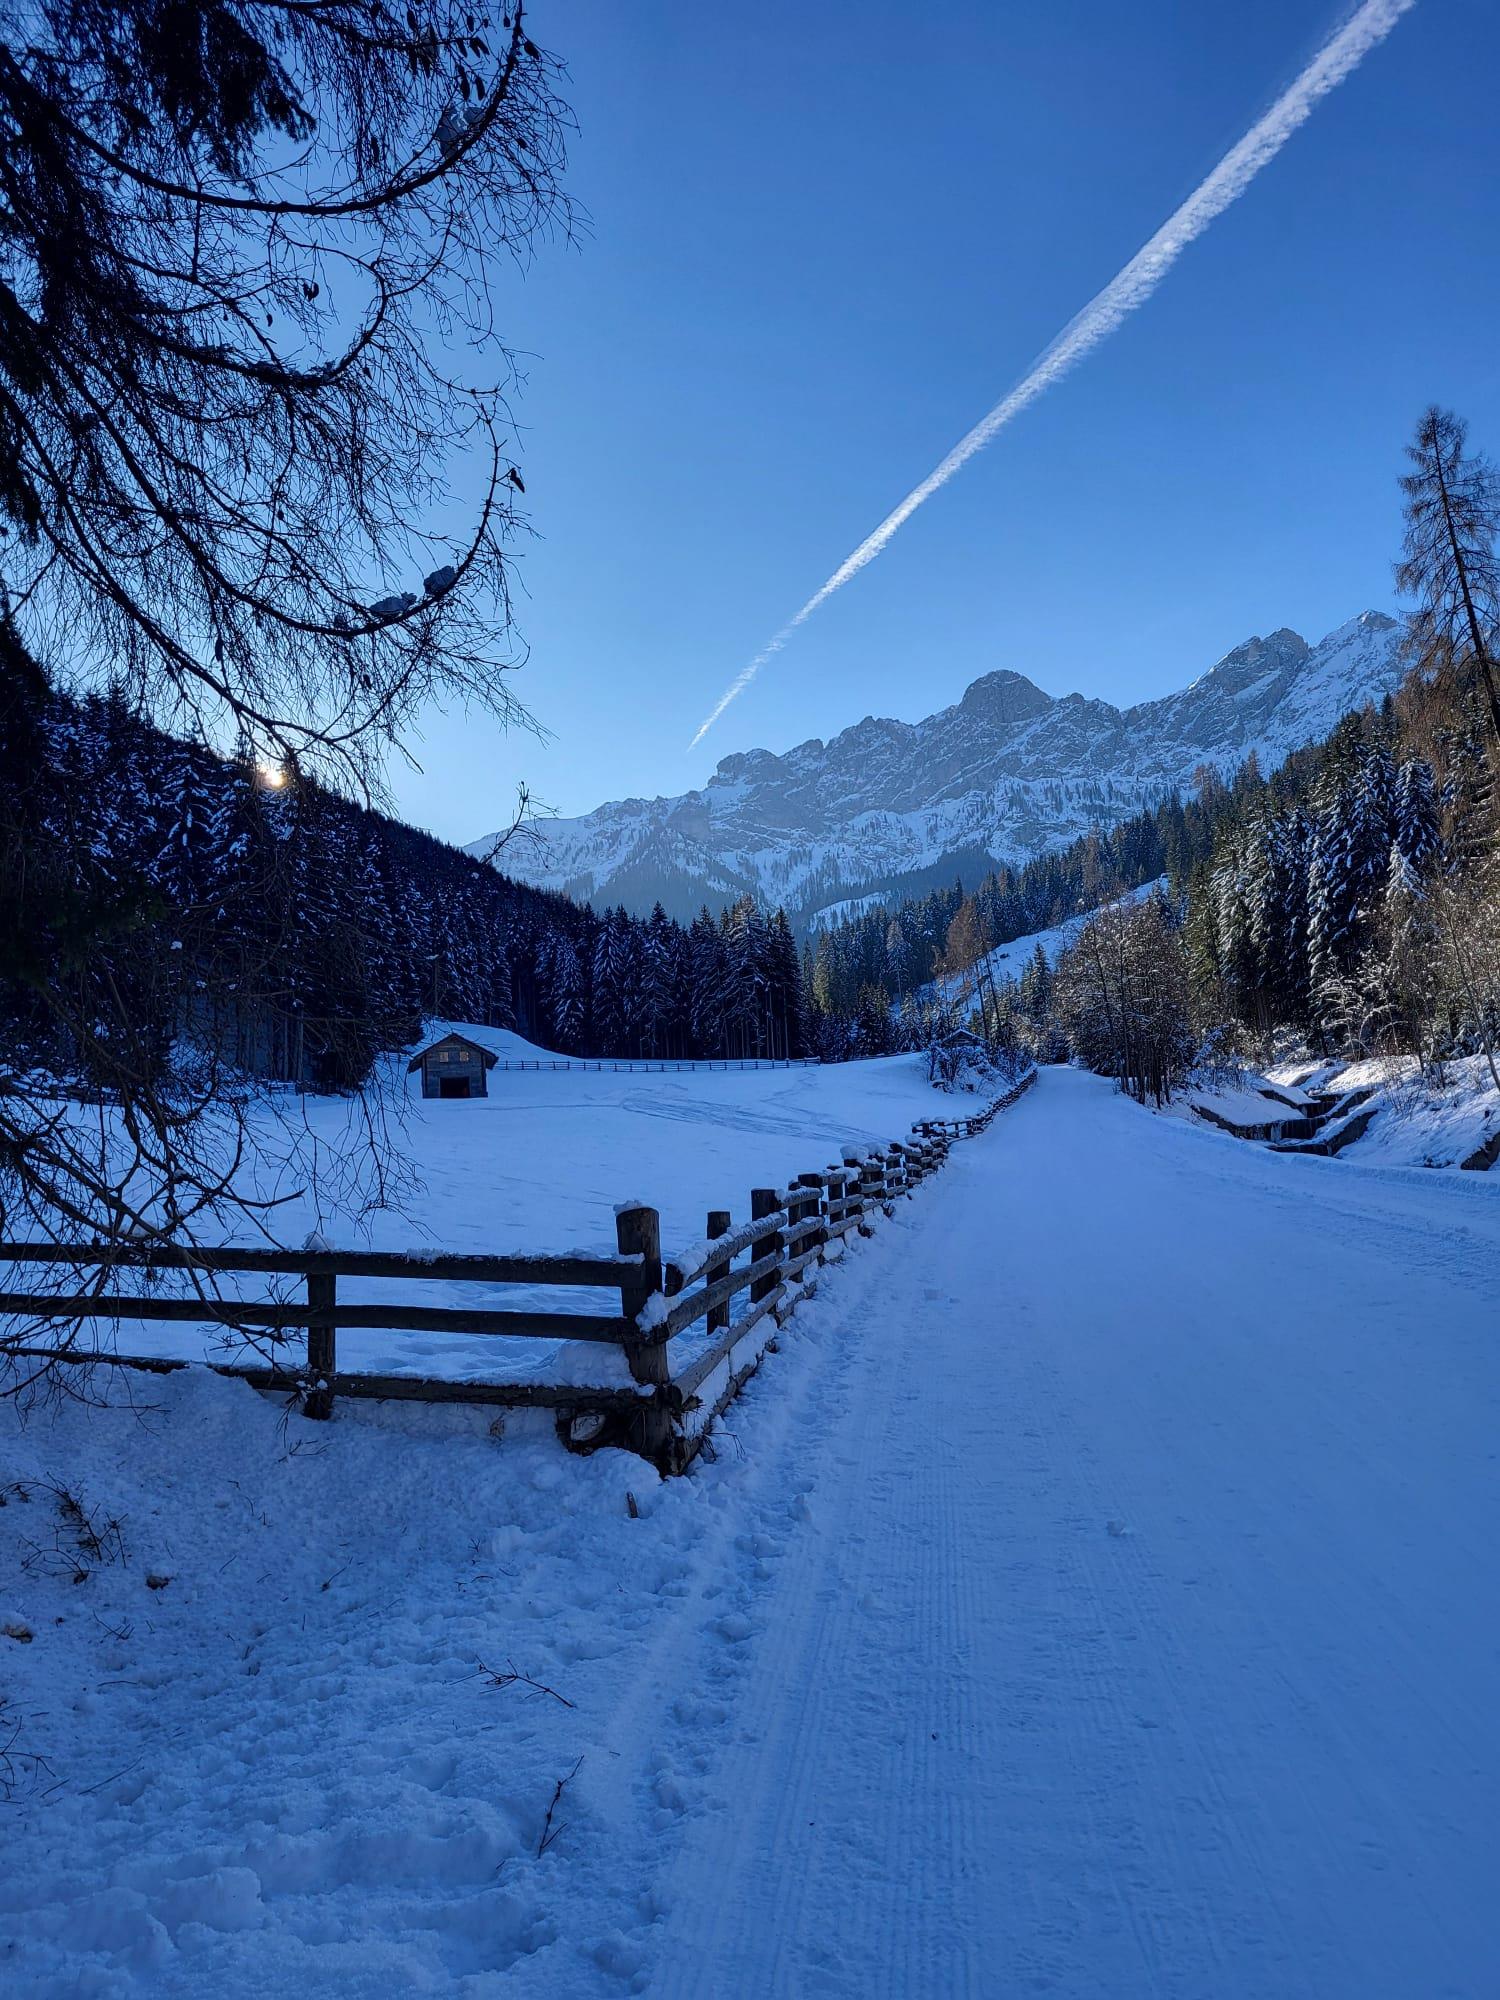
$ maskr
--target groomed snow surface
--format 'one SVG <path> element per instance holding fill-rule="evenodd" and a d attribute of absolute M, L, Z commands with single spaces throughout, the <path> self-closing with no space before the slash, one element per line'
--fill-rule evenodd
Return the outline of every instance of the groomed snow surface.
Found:
<path fill-rule="evenodd" d="M 715 1461 L 666 1486 L 625 1454 L 569 1458 L 539 1421 L 352 1405 L 317 1427 L 220 1378 L 134 1379 L 135 1407 L 0 1413 L 0 1621 L 33 1636 L 0 1639 L 15 1796 L 1 1820 L 0 1989 L 24 1996 L 620 1996 L 1017 1996 L 1086 2000 L 1493 2000 L 1500 1978 L 1493 1900 L 1497 1782 L 1496 1405 L 1500 1190 L 1493 1177 L 1374 1169 L 1284 1155 L 1141 1112 L 1083 1073 L 1053 1070 L 827 1279 L 731 1412 Z M 124 1544 L 88 1556 L 45 1481 L 66 1482 Z"/>

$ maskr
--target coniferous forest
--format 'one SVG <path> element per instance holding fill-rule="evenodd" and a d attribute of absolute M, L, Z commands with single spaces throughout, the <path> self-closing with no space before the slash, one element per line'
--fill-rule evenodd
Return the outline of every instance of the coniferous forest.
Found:
<path fill-rule="evenodd" d="M 550 1050 L 614 1057 L 795 1059 L 806 1052 L 801 966 L 785 914 L 767 915 L 748 901 L 682 928 L 657 909 L 648 919 L 588 908 L 514 882 L 488 863 L 318 786 L 159 733 L 117 696 L 74 702 L 41 692 L 28 707 L 17 679 L 8 692 L 2 810 L 9 857 L 4 1002 L 9 1043 L 39 1065 L 106 1085 L 124 1037 L 131 1065 L 165 1063 L 179 1034 L 207 1039 L 220 1059 L 246 1075 L 334 1090 L 360 1083 L 377 1053 L 409 1043 L 428 1014 L 514 1029 Z M 41 1006 L 39 994 L 66 965 L 73 1006 Z"/>
<path fill-rule="evenodd" d="M 1390 702 L 1345 718 L 1323 744 L 1295 755 L 1269 781 L 1249 770 L 1227 791 L 1205 780 L 1203 804 L 1215 826 L 1211 852 L 1174 876 L 1174 898 L 1131 913 L 1119 908 L 1090 928 L 1058 966 L 1056 1021 L 1084 1058 L 1158 1101 L 1203 1053 L 1267 1060 L 1284 1047 L 1335 1057 L 1406 1056 L 1429 1072 L 1458 1057 L 1479 1057 L 1500 1091 L 1500 828 L 1495 777 L 1500 761 L 1500 697 L 1494 648 L 1500 627 L 1500 481 L 1488 459 L 1469 451 L 1462 421 L 1434 407 L 1418 423 L 1402 484 L 1407 532 L 1395 579 L 1410 603 L 1408 679 Z"/>

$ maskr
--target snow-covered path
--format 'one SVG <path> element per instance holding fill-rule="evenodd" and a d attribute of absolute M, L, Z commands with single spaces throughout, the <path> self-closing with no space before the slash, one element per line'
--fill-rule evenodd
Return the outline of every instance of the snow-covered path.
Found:
<path fill-rule="evenodd" d="M 1013 1115 L 959 1155 L 846 1359 L 831 1405 L 780 1468 L 811 1518 L 774 1543 L 737 1663 L 723 1749 L 705 1762 L 703 1796 L 669 1871 L 671 1913 L 653 1950 L 652 1993 L 1185 1996 L 1482 1996 L 1500 1990 L 1494 1897 L 1500 1740 L 1495 1718 L 1495 1288 L 1500 1276 L 1500 1206 L 1472 1183 L 1355 1180 L 1332 1163 L 1290 1161 L 1135 1115 L 1089 1078 L 1054 1070 Z M 712 1687 L 723 1642 L 713 1627 L 691 1678 Z"/>
<path fill-rule="evenodd" d="M 148 1425 L 65 1412 L 0 1438 L 12 1476 L 64 1468 L 124 1513 L 136 1568 L 18 1585 L 37 1640 L 0 1660 L 34 1679 L 13 1711 L 61 1766 L 62 1799 L 17 1811 L 0 1896 L 0 1972 L 28 1994 L 454 1996 L 703 2000 L 1055 1995 L 1061 2000 L 1493 2000 L 1500 1978 L 1492 1899 L 1500 1770 L 1495 1567 L 1500 1189 L 1485 1179 L 1286 1158 L 1132 1108 L 1086 1075 L 1053 1070 L 824 1283 L 732 1413 L 716 1461 L 665 1487 L 619 1453 L 569 1461 L 549 1437 L 349 1411 L 325 1431 L 278 1432 L 274 1410 L 232 1383 L 173 1380 Z M 488 1684 L 474 1662 L 515 1665 L 571 1702 Z M 0 1511 L 0 1537 L 41 1530 L 37 1500 Z M 159 1548 L 174 1581 L 147 1592 L 139 1572 Z M 545 1807 L 571 1772 L 544 1854 Z"/>

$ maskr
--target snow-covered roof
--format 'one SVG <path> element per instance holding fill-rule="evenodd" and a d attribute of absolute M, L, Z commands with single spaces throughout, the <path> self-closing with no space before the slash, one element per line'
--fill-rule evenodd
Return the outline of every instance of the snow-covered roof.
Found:
<path fill-rule="evenodd" d="M 418 1071 L 427 1056 L 444 1047 L 461 1046 L 475 1051 L 481 1058 L 486 1069 L 493 1067 L 498 1059 L 497 1054 L 469 1036 L 451 1030 L 417 1052 L 408 1063 L 407 1074 Z"/>

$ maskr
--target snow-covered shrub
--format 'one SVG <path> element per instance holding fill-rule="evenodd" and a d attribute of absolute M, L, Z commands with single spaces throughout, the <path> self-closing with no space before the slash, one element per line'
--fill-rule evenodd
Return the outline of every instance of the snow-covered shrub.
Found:
<path fill-rule="evenodd" d="M 1243 1087 L 1247 1066 L 1242 1045 L 1242 1032 L 1235 1023 L 1220 1023 L 1208 1029 L 1199 1042 L 1190 1073 L 1191 1081 L 1211 1090 Z"/>
<path fill-rule="evenodd" d="M 1009 1088 L 1030 1065 L 1029 1059 L 1018 1049 L 1004 1044 L 991 1046 L 965 1029 L 931 1043 L 928 1052 L 928 1076 L 934 1087 L 950 1093 L 961 1092 L 990 1096 Z"/>

